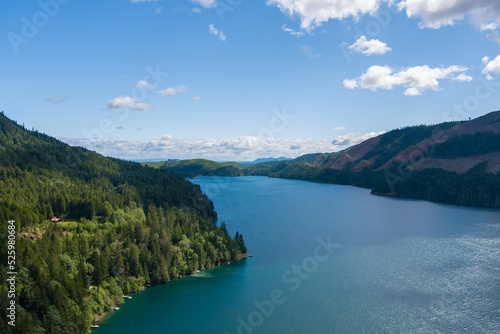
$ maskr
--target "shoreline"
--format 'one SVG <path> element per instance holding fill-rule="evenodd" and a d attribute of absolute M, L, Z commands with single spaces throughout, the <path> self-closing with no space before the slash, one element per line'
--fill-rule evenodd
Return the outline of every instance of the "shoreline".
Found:
<path fill-rule="evenodd" d="M 242 254 L 239 254 L 238 259 L 231 261 L 227 261 L 219 265 L 204 269 L 195 271 L 189 275 L 183 276 L 173 280 L 182 279 L 188 277 L 196 277 L 196 274 L 204 271 L 220 267 L 224 265 L 229 264 L 233 262 L 237 262 L 241 260 L 246 259 L 254 256 L 251 254 L 246 253 Z M 96 315 L 96 320 L 90 324 L 90 329 L 98 328 L 101 323 L 101 321 L 114 312 L 118 311 L 113 309 L 118 306 L 114 305 L 112 309 L 99 315 L 93 314 Z M 159 285 L 168 284 L 170 281 L 158 284 L 146 284 L 140 287 L 139 291 L 131 294 L 143 293 L 148 288 Z M 125 299 L 133 299 L 130 295 L 123 295 L 122 298 Z M 98 327 L 91 327 L 96 326 Z"/>

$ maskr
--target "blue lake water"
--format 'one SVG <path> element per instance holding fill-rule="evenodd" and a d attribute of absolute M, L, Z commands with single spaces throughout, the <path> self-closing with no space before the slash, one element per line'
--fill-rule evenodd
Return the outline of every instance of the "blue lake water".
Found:
<path fill-rule="evenodd" d="M 422 201 L 397 199 L 370 195 L 368 189 L 252 176 L 231 178 L 215 177 L 201 177 L 194 180 L 214 202 L 220 220 L 225 221 L 230 234 L 242 233 L 249 251 L 254 257 L 151 288 L 136 295 L 103 321 L 97 333 L 358 333 L 500 333 L 500 211 L 452 206 Z"/>

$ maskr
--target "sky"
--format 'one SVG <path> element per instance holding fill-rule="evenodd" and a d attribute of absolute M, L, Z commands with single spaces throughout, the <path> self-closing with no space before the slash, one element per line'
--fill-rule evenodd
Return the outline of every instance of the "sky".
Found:
<path fill-rule="evenodd" d="M 105 155 L 128 159 L 173 159 L 204 158 L 222 161 L 248 161 L 264 157 L 296 157 L 306 153 L 334 152 L 399 127 L 475 118 L 500 108 L 500 2 L 496 0 L 180 0 L 50 0 L 26 1 L 2 1 L 0 9 L 0 108 L 6 116 L 31 129 L 46 133 L 72 145 L 83 146 Z"/>

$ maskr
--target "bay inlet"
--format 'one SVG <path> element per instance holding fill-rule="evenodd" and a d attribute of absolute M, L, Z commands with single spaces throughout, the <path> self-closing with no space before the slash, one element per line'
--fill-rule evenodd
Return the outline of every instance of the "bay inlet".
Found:
<path fill-rule="evenodd" d="M 254 257 L 198 273 L 193 276 L 152 287 L 136 295 L 105 319 L 93 333 L 134 333 L 146 331 L 152 333 L 412 333 L 500 333 L 500 211 L 446 205 L 422 201 L 371 196 L 368 190 L 353 187 L 251 176 L 230 178 L 202 177 L 192 180 L 213 200 L 220 220 L 225 221 L 230 234 L 242 233 L 249 251 Z"/>

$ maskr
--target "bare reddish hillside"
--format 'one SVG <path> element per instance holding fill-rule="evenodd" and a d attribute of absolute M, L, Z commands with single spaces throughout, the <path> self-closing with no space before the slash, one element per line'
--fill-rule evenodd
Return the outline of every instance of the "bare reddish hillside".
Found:
<path fill-rule="evenodd" d="M 381 167 L 383 170 L 389 168 L 395 164 L 403 163 L 410 165 L 412 169 L 439 168 L 460 173 L 465 172 L 472 167 L 484 161 L 492 162 L 488 167 L 488 170 L 492 172 L 498 172 L 497 163 L 499 153 L 487 154 L 461 158 L 451 160 L 430 158 L 434 146 L 460 135 L 471 135 L 476 133 L 485 132 L 500 133 L 500 111 L 496 111 L 478 118 L 436 133 L 415 145 L 411 146 L 395 156 Z M 417 162 L 416 159 L 423 160 Z"/>
<path fill-rule="evenodd" d="M 438 159 L 432 157 L 433 150 L 438 144 L 443 143 L 457 136 L 489 132 L 496 134 L 500 133 L 500 111 L 496 111 L 470 121 L 464 122 L 442 131 L 437 131 L 430 136 L 411 146 L 397 153 L 380 167 L 375 169 L 388 169 L 393 166 L 403 164 L 408 168 L 415 170 L 431 168 L 438 168 L 459 173 L 465 173 L 471 168 L 484 161 L 488 161 L 487 171 L 495 174 L 500 172 L 500 152 L 495 152 L 464 157 L 459 157 L 455 159 Z M 316 167 L 331 168 L 337 170 L 343 170 L 348 164 L 353 163 L 353 165 L 348 168 L 353 171 L 357 171 L 374 166 L 375 162 L 379 156 L 374 153 L 375 147 L 380 153 L 380 146 L 379 144 L 383 135 L 369 139 L 342 152 L 330 154 L 321 154 L 308 164 Z M 365 156 L 370 158 L 363 159 Z"/>
<path fill-rule="evenodd" d="M 321 155 L 315 158 L 310 164 L 316 167 L 323 167 L 332 168 L 338 170 L 342 170 L 348 163 L 356 161 L 360 159 L 364 156 L 376 146 L 380 141 L 380 137 L 376 137 L 367 140 L 344 151 L 338 154 L 325 155 Z M 370 163 L 367 164 L 371 165 Z"/>

